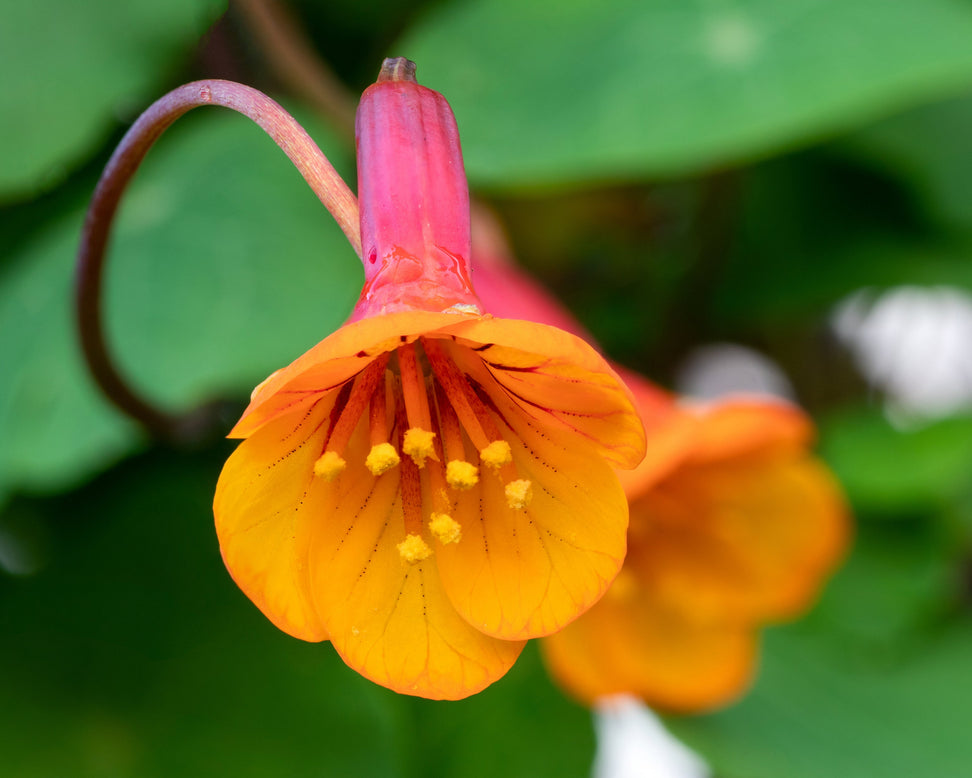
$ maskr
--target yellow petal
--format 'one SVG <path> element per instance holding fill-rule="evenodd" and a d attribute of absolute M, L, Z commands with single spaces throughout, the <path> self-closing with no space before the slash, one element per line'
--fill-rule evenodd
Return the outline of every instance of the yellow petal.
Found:
<path fill-rule="evenodd" d="M 849 529 L 845 504 L 828 470 L 813 458 L 801 452 L 774 452 L 761 456 L 753 455 L 681 469 L 653 490 L 632 503 L 631 548 L 627 565 L 651 584 L 658 595 L 698 620 L 730 619 L 757 620 L 784 618 L 806 608 L 818 591 L 823 580 L 844 553 Z"/>
<path fill-rule="evenodd" d="M 243 591 L 276 626 L 295 637 L 311 641 L 326 640 L 327 633 L 314 608 L 309 595 L 302 524 L 314 510 L 320 479 L 314 477 L 314 465 L 323 447 L 324 425 L 335 399 L 331 396 L 313 404 L 309 411 L 292 413 L 279 417 L 238 446 L 225 465 L 218 481 L 214 503 L 216 529 L 224 561 L 232 577 Z"/>
<path fill-rule="evenodd" d="M 546 427 L 554 426 L 571 432 L 617 467 L 633 468 L 645 454 L 645 430 L 635 410 L 630 392 L 607 362 L 589 345 L 579 338 L 556 328 L 531 322 L 483 317 L 464 321 L 441 331 L 457 336 L 459 343 L 471 348 L 449 349 L 462 369 L 474 375 L 486 369 L 507 393 L 517 398 L 523 409 Z"/>
<path fill-rule="evenodd" d="M 456 494 L 455 518 L 462 528 L 462 541 L 437 549 L 436 554 L 443 583 L 451 601 L 466 620 L 487 634 L 506 639 L 521 639 L 548 634 L 564 626 L 593 604 L 606 589 L 620 567 L 625 551 L 627 504 L 613 469 L 598 454 L 577 451 L 576 441 L 560 428 L 544 428 L 499 393 L 493 398 L 503 416 L 513 425 L 513 430 L 496 417 L 502 435 L 510 444 L 517 475 L 532 482 L 532 499 L 520 509 L 510 506 L 502 479 L 490 472 L 473 489 Z"/>
<path fill-rule="evenodd" d="M 522 642 L 498 640 L 483 634 L 460 617 L 443 592 L 436 563 L 443 545 L 437 543 L 433 555 L 406 562 L 398 546 L 407 541 L 399 487 L 401 468 L 392 469 L 376 479 L 362 463 L 368 451 L 367 433 L 363 425 L 353 438 L 346 454 L 348 469 L 328 492 L 312 529 L 309 558 L 310 582 L 316 607 L 329 632 L 332 643 L 347 664 L 368 678 L 398 692 L 439 699 L 458 699 L 477 692 L 505 674 L 522 650 Z"/>
<path fill-rule="evenodd" d="M 673 396 L 657 387 L 641 375 L 621 367 L 617 367 L 618 373 L 632 393 L 637 411 L 641 417 L 646 429 L 646 450 L 644 458 L 634 469 L 619 469 L 617 473 L 629 500 L 641 495 L 683 463 L 693 450 L 700 422 L 697 416 L 682 409 Z"/>
<path fill-rule="evenodd" d="M 698 712 L 726 704 L 743 692 L 750 682 L 756 653 L 756 631 L 744 626 L 721 624 L 698 625 L 680 618 L 678 613 L 661 607 L 644 589 L 616 594 L 612 590 L 586 614 L 561 632 L 546 638 L 541 643 L 544 659 L 551 674 L 563 688 L 586 704 L 592 704 L 598 697 L 622 693 L 638 696 L 653 708 L 682 712 Z"/>
<path fill-rule="evenodd" d="M 812 422 L 802 410 L 781 400 L 754 399 L 729 399 L 708 405 L 689 408 L 699 419 L 700 423 L 695 436 L 691 460 L 698 463 L 722 461 L 752 453 L 765 453 L 773 449 L 804 450 L 811 444 L 814 432 Z"/>

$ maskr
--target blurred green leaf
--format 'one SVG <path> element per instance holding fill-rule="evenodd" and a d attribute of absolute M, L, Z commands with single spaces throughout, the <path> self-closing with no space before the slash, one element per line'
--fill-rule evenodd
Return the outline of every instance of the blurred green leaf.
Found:
<path fill-rule="evenodd" d="M 828 778 L 835 776 L 877 776 L 893 778 L 923 775 L 958 778 L 967 772 L 968 748 L 967 723 L 972 717 L 972 678 L 967 669 L 972 647 L 972 625 L 963 606 L 959 549 L 950 549 L 948 539 L 924 516 L 912 522 L 861 525 L 850 558 L 828 587 L 816 609 L 797 624 L 767 630 L 756 684 L 751 692 L 732 708 L 709 716 L 671 719 L 672 730 L 709 759 L 720 778 Z"/>
<path fill-rule="evenodd" d="M 893 178 L 858 160 L 851 161 L 843 147 L 833 145 L 761 163 L 739 173 L 738 197 L 724 206 L 736 215 L 724 248 L 709 270 L 711 284 L 718 289 L 710 308 L 723 325 L 757 325 L 769 333 L 822 320 L 842 298 L 864 288 L 879 289 L 902 285 L 949 285 L 972 289 L 972 241 L 961 235 L 943 235 L 927 230 L 908 182 Z"/>
<path fill-rule="evenodd" d="M 19 498 L 0 517 L 0 527 L 37 525 L 48 538 L 39 573 L 15 578 L 0 575 L 0 743 L 5 773 L 24 777 L 64 775 L 80 778 L 109 775 L 168 776 L 412 776 L 533 778 L 538 775 L 585 776 L 594 753 L 589 711 L 567 701 L 548 683 L 535 648 L 531 646 L 507 677 L 472 698 L 452 704 L 403 697 L 370 683 L 345 666 L 329 646 L 303 643 L 275 629 L 234 585 L 221 560 L 212 523 L 211 500 L 220 465 L 232 444 L 222 442 L 216 449 L 191 455 L 157 452 L 129 460 L 77 492 L 44 500 Z M 51 732 L 57 732 L 57 747 L 50 748 Z"/>
<path fill-rule="evenodd" d="M 242 397 L 270 372 L 286 364 L 338 326 L 348 314 L 361 284 L 361 266 L 337 226 L 285 157 L 255 125 L 227 112 L 223 115 L 191 116 L 167 134 L 136 176 L 118 222 L 107 273 L 107 316 L 109 339 L 122 369 L 144 393 L 166 407 L 184 409 L 215 396 Z M 52 488 L 83 478 L 137 445 L 138 433 L 98 395 L 82 363 L 74 332 L 70 289 L 82 213 L 78 211 L 41 233 L 9 262 L 0 279 L 0 435 L 0 493 L 13 487 Z M 322 148 L 343 148 L 316 130 Z M 342 170 L 349 166 L 346 156 L 333 158 Z"/>
<path fill-rule="evenodd" d="M 462 701 L 446 704 L 417 700 L 411 702 L 420 745 L 416 775 L 446 778 L 532 778 L 546 776 L 587 778 L 593 760 L 595 743 L 590 711 L 565 698 L 549 681 L 542 666 L 536 642 L 532 640 L 509 673 L 482 693 Z"/>
<path fill-rule="evenodd" d="M 46 566 L 32 577 L 0 577 L 0 751 L 4 756 L 3 774 L 21 776 L 142 776 L 401 776 L 403 713 L 400 699 L 350 671 L 327 644 L 305 644 L 275 629 L 233 584 L 219 557 L 210 505 L 223 451 L 204 455 L 156 455 L 133 460 L 79 492 L 47 501 L 17 501 L 8 511 L 29 513 L 32 521 L 45 523 L 51 539 Z"/>
<path fill-rule="evenodd" d="M 171 72 L 226 5 L 220 0 L 87 0 L 82 3 L 5 3 L 0 35 L 0 72 L 5 73 L 0 95 L 0 147 L 7 152 L 0 155 L 0 200 L 29 194 L 60 179 L 112 130 L 112 122 L 142 106 L 148 90 L 160 84 L 165 73 Z"/>
<path fill-rule="evenodd" d="M 726 712 L 702 718 L 669 721 L 675 733 L 708 758 L 721 778 L 830 778 L 837 776 L 908 778 L 918 775 L 960 778 L 968 773 L 968 723 L 972 718 L 972 675 L 968 672 L 972 641 L 972 624 L 967 620 L 953 622 L 919 654 L 884 667 L 867 667 L 848 661 L 839 642 L 802 633 L 796 628 L 773 630 L 766 640 L 760 679 L 750 696 Z"/>
<path fill-rule="evenodd" d="M 462 134 L 468 173 L 475 184 L 497 188 L 685 174 L 816 139 L 967 84 L 972 75 L 972 7 L 958 0 L 786 0 L 749 0 L 732 3 L 684 2 L 680 0 L 574 0 L 552 6 L 539 0 L 472 0 L 442 6 L 395 46 L 394 53 L 417 61 L 422 82 L 442 92 L 454 107 Z"/>
<path fill-rule="evenodd" d="M 772 630 L 766 639 L 760 678 L 752 693 L 735 707 L 715 715 L 693 719 L 675 719 L 668 722 L 675 733 L 707 757 L 721 778 L 831 778 L 835 776 L 911 778 L 915 775 L 960 778 L 968 773 L 968 723 L 972 718 L 972 675 L 968 671 L 972 645 L 972 624 L 966 619 L 953 622 L 926 643 L 922 651 L 885 665 L 863 665 L 850 659 L 840 639 L 806 632 L 797 627 Z"/>
<path fill-rule="evenodd" d="M 826 635 L 842 643 L 847 661 L 884 665 L 889 662 L 908 658 L 925 643 L 945 615 L 955 610 L 961 591 L 960 548 L 952 548 L 951 539 L 926 515 L 908 522 L 859 525 L 850 557 L 828 585 L 819 606 L 804 622 L 803 627 Z"/>
<path fill-rule="evenodd" d="M 911 183 L 918 192 L 930 215 L 944 225 L 967 230 L 972 229 L 972 154 L 969 149 L 969 139 L 972 134 L 972 94 L 936 103 L 916 109 L 884 121 L 855 133 L 842 141 L 841 145 L 857 156 L 882 165 Z"/>
<path fill-rule="evenodd" d="M 965 416 L 946 419 L 919 428 L 907 430 L 895 428 L 878 408 L 871 407 L 842 412 L 825 419 L 821 422 L 821 453 L 834 470 L 856 508 L 866 515 L 906 516 L 918 511 L 938 508 L 961 495 L 968 487 L 972 470 L 972 417 Z"/>

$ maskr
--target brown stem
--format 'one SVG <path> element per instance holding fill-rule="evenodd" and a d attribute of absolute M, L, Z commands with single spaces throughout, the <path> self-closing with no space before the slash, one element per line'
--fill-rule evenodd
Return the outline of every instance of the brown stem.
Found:
<path fill-rule="evenodd" d="M 310 40 L 286 5 L 278 0 L 234 0 L 247 26 L 257 40 L 268 63 L 278 78 L 290 89 L 307 100 L 347 137 L 353 138 L 354 134 L 356 99 L 334 75 L 315 50 Z"/>
<path fill-rule="evenodd" d="M 204 105 L 215 105 L 232 109 L 248 117 L 263 128 L 288 156 L 328 210 L 332 213 L 360 257 L 361 251 L 357 200 L 314 142 L 293 118 L 275 102 L 257 90 L 231 81 L 210 80 L 194 82 L 175 89 L 151 105 L 127 132 L 107 164 L 92 197 L 83 228 L 76 272 L 76 314 L 83 354 L 94 379 L 110 401 L 157 436 L 169 439 L 182 437 L 187 433 L 186 425 L 198 421 L 199 412 L 177 417 L 161 410 L 134 390 L 117 370 L 106 345 L 101 299 L 105 253 L 115 212 L 127 185 L 151 146 L 174 121 L 191 109 Z"/>

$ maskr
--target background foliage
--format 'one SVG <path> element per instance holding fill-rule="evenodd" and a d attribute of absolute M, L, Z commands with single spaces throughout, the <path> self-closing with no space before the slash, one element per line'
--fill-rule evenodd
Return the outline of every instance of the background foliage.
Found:
<path fill-rule="evenodd" d="M 301 27 L 353 94 L 373 80 L 382 56 L 405 55 L 418 62 L 420 81 L 445 93 L 457 112 L 472 188 L 504 218 L 520 259 L 562 295 L 612 355 L 671 386 L 694 347 L 726 340 L 759 349 L 783 368 L 798 398 L 821 422 L 821 450 L 848 490 L 859 523 L 854 551 L 812 615 L 768 634 L 759 682 L 742 703 L 714 715 L 669 721 L 725 777 L 965 776 L 972 705 L 972 629 L 969 622 L 970 536 L 972 532 L 972 414 L 966 404 L 931 422 L 895 423 L 828 328 L 827 317 L 848 293 L 903 285 L 972 288 L 972 7 L 964 0 L 569 0 L 455 0 L 409 5 L 345 1 L 295 5 Z M 532 649 L 503 681 L 472 699 L 451 706 L 397 697 L 348 671 L 328 646 L 304 645 L 278 632 L 239 594 L 222 567 L 211 522 L 211 492 L 230 444 L 210 441 L 187 453 L 154 445 L 101 399 L 83 368 L 72 329 L 71 272 L 86 201 L 113 146 L 141 109 L 179 82 L 226 76 L 266 89 L 299 116 L 340 170 L 353 180 L 352 143 L 275 76 L 271 57 L 240 9 L 209 0 L 97 0 L 82 4 L 5 3 L 0 46 L 0 469 L 0 774 L 17 776 L 320 775 L 587 775 L 594 746 L 589 715 L 550 686 Z M 356 297 L 362 275 L 353 252 L 290 165 L 257 128 L 223 112 L 200 111 L 179 123 L 152 152 L 129 193 L 115 234 L 108 282 L 108 316 L 113 346 L 134 383 L 172 408 L 229 397 L 226 429 L 254 384 L 339 325 Z"/>

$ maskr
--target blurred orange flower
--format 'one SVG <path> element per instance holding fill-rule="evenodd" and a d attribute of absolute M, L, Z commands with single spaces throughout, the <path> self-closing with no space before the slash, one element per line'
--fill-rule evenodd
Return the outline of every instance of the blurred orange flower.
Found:
<path fill-rule="evenodd" d="M 644 454 L 644 432 L 629 393 L 608 364 L 580 338 L 546 325 L 492 318 L 483 309 L 469 282 L 468 196 L 454 118 L 443 96 L 418 85 L 399 61 L 387 61 L 380 77 L 363 95 L 357 118 L 360 214 L 366 283 L 351 322 L 257 387 L 231 437 L 244 439 L 223 468 L 213 505 L 224 562 L 239 586 L 280 629 L 308 641 L 330 640 L 343 659 L 359 673 L 396 691 L 435 698 L 461 698 L 482 689 L 508 671 L 527 639 L 558 631 L 601 597 L 621 566 L 626 546 L 627 505 L 614 467 L 634 467 Z"/>
<path fill-rule="evenodd" d="M 635 393 L 649 429 L 649 452 L 640 468 L 622 477 L 630 504 L 629 549 L 625 565 L 608 594 L 592 610 L 562 632 L 543 641 L 543 653 L 552 675 L 570 692 L 585 702 L 620 692 L 634 693 L 655 708 L 686 712 L 712 708 L 728 702 L 746 690 L 754 671 L 759 628 L 764 624 L 794 617 L 811 605 L 823 582 L 846 551 L 849 526 L 844 499 L 829 470 L 809 452 L 813 427 L 802 411 L 781 402 L 757 399 L 727 400 L 707 406 L 681 406 L 636 375 L 624 374 Z"/>
<path fill-rule="evenodd" d="M 686 712 L 712 708 L 730 701 L 746 689 L 755 668 L 759 628 L 764 624 L 793 617 L 808 607 L 846 550 L 850 525 L 844 498 L 829 470 L 810 453 L 814 427 L 805 414 L 789 404 L 771 399 L 730 399 L 702 406 L 683 403 L 634 372 L 618 369 L 634 395 L 647 431 L 647 453 L 637 469 L 619 473 L 630 505 L 627 559 L 608 594 L 578 620 L 542 641 L 542 651 L 551 674 L 567 690 L 586 704 L 615 693 L 635 694 L 655 708 Z M 514 265 L 499 229 L 487 212 L 475 213 L 474 272 L 481 297 L 499 313 L 520 315 L 576 331 L 582 328 L 555 298 Z"/>

